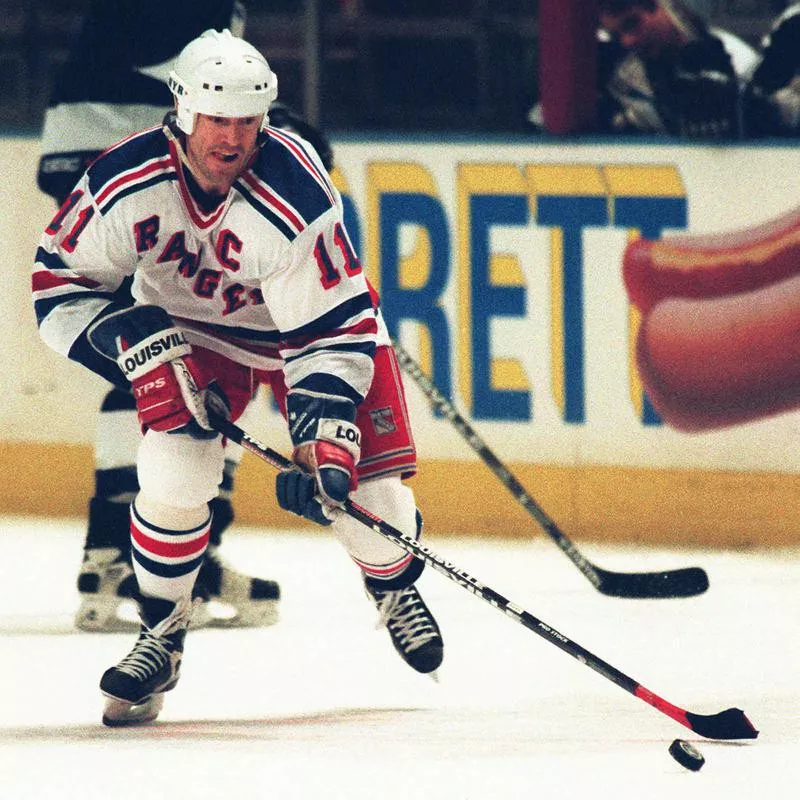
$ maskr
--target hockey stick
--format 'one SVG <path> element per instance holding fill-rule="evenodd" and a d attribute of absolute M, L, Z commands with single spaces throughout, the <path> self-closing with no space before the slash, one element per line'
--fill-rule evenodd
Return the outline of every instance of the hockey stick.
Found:
<path fill-rule="evenodd" d="M 695 596 L 706 591 L 709 585 L 707 573 L 697 566 L 657 572 L 626 573 L 607 571 L 590 562 L 530 495 L 512 473 L 499 459 L 473 428 L 437 388 L 400 344 L 392 341 L 401 367 L 417 384 L 435 409 L 440 410 L 499 480 L 598 591 L 605 595 L 626 598 L 671 598 Z"/>
<path fill-rule="evenodd" d="M 711 715 L 696 714 L 669 703 L 617 669 L 476 579 L 463 570 L 440 556 L 414 538 L 393 527 L 348 498 L 342 511 L 427 564 L 459 585 L 611 681 L 626 691 L 698 734 L 707 738 L 724 740 L 757 738 L 758 732 L 741 709 L 733 708 Z M 294 465 L 289 459 L 262 444 L 234 424 L 209 409 L 209 418 L 214 428 L 233 441 L 279 470 L 291 469 Z"/>

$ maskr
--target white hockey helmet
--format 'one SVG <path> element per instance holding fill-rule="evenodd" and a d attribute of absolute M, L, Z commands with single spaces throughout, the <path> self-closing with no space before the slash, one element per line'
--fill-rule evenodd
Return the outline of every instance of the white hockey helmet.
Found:
<path fill-rule="evenodd" d="M 263 126 L 268 123 L 267 110 L 277 96 L 277 77 L 272 71 L 263 55 L 254 47 L 243 39 L 234 37 L 228 29 L 220 31 L 209 29 L 184 47 L 179 55 L 169 76 L 169 87 L 175 97 L 177 126 L 187 134 L 192 134 L 196 113 L 225 117 L 247 117 L 263 115 Z"/>

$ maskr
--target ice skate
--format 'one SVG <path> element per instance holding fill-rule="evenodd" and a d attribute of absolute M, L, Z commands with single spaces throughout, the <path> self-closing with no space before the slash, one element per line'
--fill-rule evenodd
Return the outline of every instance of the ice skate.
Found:
<path fill-rule="evenodd" d="M 192 603 L 188 600 L 174 603 L 167 600 L 139 595 L 142 621 L 139 637 L 131 652 L 115 666 L 105 671 L 100 682 L 100 689 L 106 699 L 102 720 L 105 725 L 112 727 L 146 723 L 155 720 L 163 705 L 163 695 L 177 684 L 183 651 L 185 634 L 191 617 Z"/>
<path fill-rule="evenodd" d="M 377 606 L 380 616 L 379 624 L 386 626 L 396 650 L 407 664 L 420 673 L 432 674 L 435 679 L 435 672 L 443 661 L 443 642 L 438 625 L 414 585 L 398 590 L 379 590 L 368 578 L 365 582 L 366 591 Z"/>
<path fill-rule="evenodd" d="M 88 529 L 77 584 L 81 603 L 75 615 L 75 626 L 81 630 L 91 632 L 126 632 L 138 630 L 138 616 L 133 597 L 137 589 L 137 585 L 130 559 L 129 528 L 129 513 L 128 504 L 124 502 L 111 502 L 104 498 L 96 497 L 89 500 Z"/>
<path fill-rule="evenodd" d="M 279 616 L 280 587 L 276 582 L 251 576 L 238 571 L 227 564 L 216 548 L 209 548 L 195 587 L 194 597 L 202 602 L 195 603 L 191 623 L 192 629 L 210 626 L 219 627 L 265 627 L 277 623 Z M 137 609 L 133 599 L 138 589 L 129 553 L 114 547 L 86 548 L 78 579 L 80 604 L 75 616 L 75 624 L 78 629 L 88 632 L 136 632 L 139 627 Z"/>
<path fill-rule="evenodd" d="M 215 627 L 265 627 L 278 623 L 279 615 L 280 587 L 277 582 L 248 575 L 235 569 L 226 562 L 219 552 L 218 548 L 211 546 L 206 553 L 206 557 L 198 577 L 198 585 L 204 589 L 210 602 L 206 612 L 209 616 L 209 624 Z"/>
<path fill-rule="evenodd" d="M 135 600 L 138 588 L 129 553 L 114 547 L 86 548 L 77 582 L 81 602 L 75 615 L 75 626 L 81 631 L 110 633 L 123 632 L 136 632 L 139 628 L 138 611 Z M 194 604 L 191 623 L 192 628 L 205 627 L 213 621 L 207 603 L 210 595 L 199 582 L 194 593 L 195 599 L 201 601 Z"/>
<path fill-rule="evenodd" d="M 137 585 L 130 561 L 116 546 L 85 549 L 77 581 L 80 603 L 75 616 L 75 624 L 78 629 L 89 632 L 128 632 L 136 630 L 138 626 L 133 598 Z"/>

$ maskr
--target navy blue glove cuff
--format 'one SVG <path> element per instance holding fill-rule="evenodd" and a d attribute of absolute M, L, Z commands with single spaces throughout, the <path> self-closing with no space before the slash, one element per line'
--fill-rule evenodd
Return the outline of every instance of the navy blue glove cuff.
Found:
<path fill-rule="evenodd" d="M 353 424 L 356 418 L 356 406 L 351 400 L 337 396 L 311 394 L 301 391 L 292 391 L 287 396 L 286 402 L 290 436 L 294 447 L 316 440 L 321 420 L 332 419 L 344 421 Z"/>

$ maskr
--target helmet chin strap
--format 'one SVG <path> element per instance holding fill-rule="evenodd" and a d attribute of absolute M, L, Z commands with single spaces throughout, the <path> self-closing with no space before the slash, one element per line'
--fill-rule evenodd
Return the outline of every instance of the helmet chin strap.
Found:
<path fill-rule="evenodd" d="M 193 169 L 187 154 L 183 146 L 181 134 L 172 124 L 165 122 L 163 129 L 165 135 L 169 142 L 173 145 L 182 165 L 190 173 L 194 180 L 200 185 L 199 180 L 194 169 Z"/>
<path fill-rule="evenodd" d="M 174 119 L 174 115 L 170 114 L 164 121 L 162 129 L 168 141 L 174 145 L 180 159 L 184 166 L 194 173 L 191 169 L 191 165 L 182 144 L 181 140 L 180 133 L 176 133 L 176 128 Z"/>

